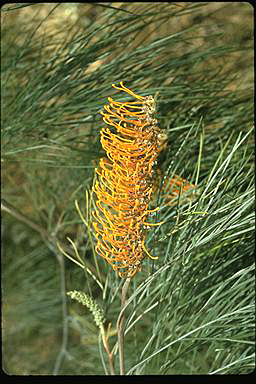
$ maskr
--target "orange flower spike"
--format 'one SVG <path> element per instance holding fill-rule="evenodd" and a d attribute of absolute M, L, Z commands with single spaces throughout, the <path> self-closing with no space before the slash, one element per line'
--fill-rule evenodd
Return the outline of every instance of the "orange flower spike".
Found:
<path fill-rule="evenodd" d="M 115 128 L 101 128 L 101 143 L 106 152 L 108 159 L 101 159 L 99 167 L 96 171 L 97 178 L 94 184 L 93 191 L 96 196 L 95 212 L 93 214 L 97 242 L 96 249 L 99 255 L 107 260 L 111 264 L 113 269 L 118 271 L 120 277 L 133 277 L 141 268 L 141 263 L 146 255 L 153 258 L 146 249 L 144 244 L 147 230 L 151 224 L 146 222 L 147 216 L 160 208 L 148 209 L 152 194 L 152 187 L 151 178 L 153 170 L 153 166 L 160 151 L 158 143 L 158 135 L 160 131 L 157 125 L 157 120 L 152 118 L 155 111 L 155 104 L 152 96 L 141 97 L 126 87 L 120 81 L 120 87 L 113 84 L 114 88 L 127 93 L 136 99 L 135 101 L 119 102 L 108 97 L 109 104 L 104 107 L 105 111 L 101 112 L 104 122 Z"/>

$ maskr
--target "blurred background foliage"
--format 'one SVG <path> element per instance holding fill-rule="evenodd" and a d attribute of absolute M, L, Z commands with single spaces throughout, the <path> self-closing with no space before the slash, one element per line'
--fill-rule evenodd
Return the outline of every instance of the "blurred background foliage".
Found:
<path fill-rule="evenodd" d="M 90 234 L 82 223 L 74 205 L 75 198 L 86 216 L 87 212 L 85 191 L 91 188 L 95 167 L 103 152 L 99 139 L 102 120 L 99 113 L 108 98 L 116 93 L 110 85 L 124 80 L 125 85 L 143 95 L 158 94 L 157 113 L 159 125 L 168 134 L 158 161 L 163 182 L 177 174 L 198 185 L 196 198 L 183 202 L 178 198 L 171 204 L 166 203 L 166 191 L 160 181 L 156 202 L 161 208 L 156 221 L 166 220 L 166 224 L 150 233 L 147 245 L 153 255 L 160 256 L 156 263 L 145 260 L 143 270 L 132 282 L 127 323 L 126 359 L 129 374 L 180 374 L 249 373 L 254 367 L 254 318 L 253 314 L 254 292 L 254 133 L 251 129 L 253 120 L 253 7 L 248 3 L 68 3 L 36 4 L 14 3 L 1 7 L 1 128 L 2 242 L 3 368 L 6 373 L 18 375 L 45 374 L 71 375 L 104 374 L 102 360 L 107 358 L 99 354 L 98 331 L 89 311 L 66 297 L 66 291 L 75 289 L 85 291 L 97 300 L 104 310 L 108 323 L 112 324 L 111 345 L 115 344 L 115 323 L 120 308 L 119 289 L 121 281 L 102 260 L 98 260 L 98 271 Z M 57 240 L 72 255 L 72 249 L 66 239 L 67 235 L 73 239 L 86 266 L 105 288 L 103 292 L 92 276 L 61 255 L 56 246 Z M 123 101 L 125 96 L 120 94 L 116 98 Z"/>

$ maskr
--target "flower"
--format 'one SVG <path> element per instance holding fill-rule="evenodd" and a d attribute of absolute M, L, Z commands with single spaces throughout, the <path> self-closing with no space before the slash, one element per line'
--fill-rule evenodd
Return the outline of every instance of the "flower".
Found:
<path fill-rule="evenodd" d="M 75 291 L 71 291 L 67 292 L 67 295 L 71 297 L 73 299 L 79 302 L 85 306 L 87 306 L 92 313 L 94 317 L 94 320 L 96 324 L 99 328 L 104 325 L 103 324 L 105 319 L 104 320 L 104 315 L 103 311 L 93 299 L 85 293 L 84 292 L 73 290 Z"/>
<path fill-rule="evenodd" d="M 153 169 L 160 151 L 160 130 L 157 125 L 157 121 L 154 117 L 155 109 L 155 102 L 152 96 L 141 96 L 126 87 L 120 81 L 120 86 L 112 85 L 115 89 L 123 91 L 134 97 L 136 101 L 118 102 L 109 97 L 109 104 L 104 107 L 106 111 L 102 112 L 104 122 L 109 126 L 101 128 L 101 144 L 106 153 L 107 157 L 100 160 L 99 167 L 95 169 L 96 176 L 92 191 L 95 195 L 95 208 L 93 212 L 93 224 L 96 234 L 97 243 L 96 248 L 97 253 L 111 264 L 113 269 L 118 271 L 120 277 L 133 277 L 141 268 L 141 263 L 146 254 L 153 259 L 145 247 L 145 242 L 147 230 L 151 225 L 157 225 L 162 223 L 153 224 L 146 221 L 149 215 L 160 208 L 149 209 L 149 205 L 152 198 L 153 188 Z"/>

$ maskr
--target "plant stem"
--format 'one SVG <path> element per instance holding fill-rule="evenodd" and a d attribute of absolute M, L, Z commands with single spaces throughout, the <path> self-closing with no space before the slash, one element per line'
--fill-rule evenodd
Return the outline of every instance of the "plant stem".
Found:
<path fill-rule="evenodd" d="M 126 302 L 126 296 L 131 278 L 127 278 L 124 283 L 122 288 L 121 305 L 121 309 L 117 322 L 118 339 L 119 353 L 120 371 L 120 375 L 125 375 L 125 371 L 124 350 L 124 318 L 125 320 L 124 313 L 124 309 Z"/>
<path fill-rule="evenodd" d="M 56 252 L 57 260 L 59 261 L 60 269 L 60 283 L 62 307 L 62 319 L 63 323 L 62 332 L 62 343 L 60 351 L 56 360 L 55 363 L 53 371 L 53 375 L 57 375 L 61 366 L 63 362 L 67 351 L 68 337 L 68 322 L 67 303 L 65 274 L 65 269 L 64 258 L 62 254 Z"/>
<path fill-rule="evenodd" d="M 105 350 L 108 356 L 110 371 L 111 375 L 115 375 L 113 361 L 113 356 L 111 351 L 110 353 L 110 351 L 106 334 L 104 328 L 103 324 L 100 328 L 101 334 L 102 339 Z"/>
<path fill-rule="evenodd" d="M 30 227 L 37 231 L 42 237 L 45 240 L 49 238 L 49 235 L 47 231 L 43 228 L 34 222 L 24 215 L 19 211 L 12 205 L 5 200 L 3 199 L 1 199 L 1 210 L 9 213 L 10 214 L 18 220 L 26 224 Z"/>

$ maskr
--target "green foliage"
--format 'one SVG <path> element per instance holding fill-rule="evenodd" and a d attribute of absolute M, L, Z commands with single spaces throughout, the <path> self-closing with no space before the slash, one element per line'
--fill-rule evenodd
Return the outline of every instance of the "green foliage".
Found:
<path fill-rule="evenodd" d="M 104 261 L 95 256 L 93 234 L 78 215 L 74 202 L 76 199 L 87 222 L 91 218 L 86 190 L 90 190 L 97 161 L 103 154 L 98 134 L 103 123 L 99 113 L 108 97 L 116 93 L 110 85 L 123 80 L 126 86 L 145 96 L 159 93 L 157 101 L 157 119 L 169 138 L 159 158 L 162 179 L 153 205 L 161 208 L 151 219 L 164 224 L 151 230 L 146 244 L 153 256 L 160 256 L 156 262 L 145 259 L 142 270 L 131 282 L 126 310 L 125 355 L 128 374 L 245 374 L 254 370 L 254 192 L 254 147 L 252 85 L 252 7 L 246 3 L 185 3 L 35 4 L 19 4 L 2 7 L 1 89 L 2 93 L 2 158 L 3 260 L 4 370 L 10 374 L 83 374 L 103 374 L 108 366 L 106 354 L 98 340 L 98 330 L 88 310 L 67 300 L 66 292 L 72 290 L 83 291 L 104 309 L 110 343 L 117 361 L 116 324 L 120 309 L 120 287 L 122 282 Z M 167 188 L 162 185 L 176 174 L 199 186 L 191 200 L 178 198 L 170 205 L 166 199 Z M 77 256 L 65 237 L 71 238 L 79 252 L 82 268 L 62 257 L 56 245 L 59 241 L 66 253 Z"/>

